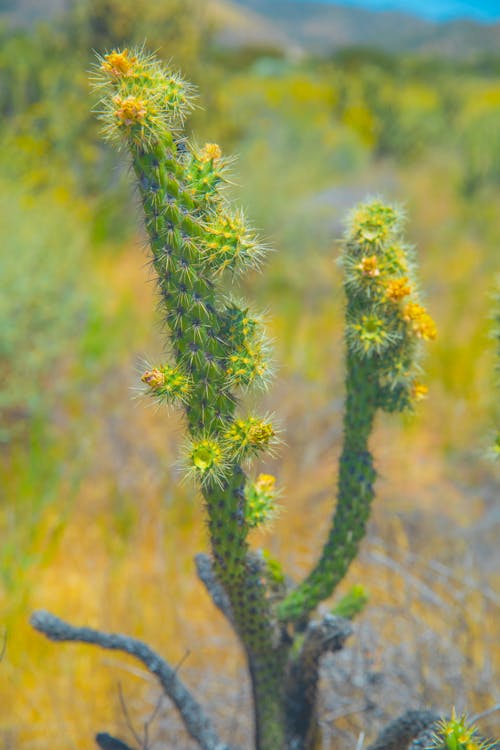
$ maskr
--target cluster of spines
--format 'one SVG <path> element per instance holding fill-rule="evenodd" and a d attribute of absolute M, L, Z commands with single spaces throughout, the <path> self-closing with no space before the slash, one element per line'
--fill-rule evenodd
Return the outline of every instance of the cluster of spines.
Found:
<path fill-rule="evenodd" d="M 469 723 L 465 714 L 458 716 L 454 708 L 451 718 L 441 720 L 436 727 L 429 750 L 488 750 L 494 743 L 489 742 L 480 737 L 478 730 L 474 725 Z"/>
<path fill-rule="evenodd" d="M 389 411 L 401 411 L 426 395 L 427 389 L 417 380 L 420 342 L 436 339 L 436 325 L 420 301 L 415 276 L 413 252 L 403 241 L 401 235 L 401 212 L 377 200 L 359 206 L 353 213 L 347 232 L 342 262 L 344 268 L 347 303 L 346 335 L 349 349 L 357 356 L 371 361 L 379 380 L 378 406 Z"/>
<path fill-rule="evenodd" d="M 276 499 L 277 495 L 276 486 L 276 478 L 272 475 L 264 474 L 260 474 L 255 481 L 248 481 L 245 488 L 246 505 L 245 512 L 245 520 L 249 528 L 254 528 L 259 527 L 270 521 L 276 516 L 277 510 Z"/>

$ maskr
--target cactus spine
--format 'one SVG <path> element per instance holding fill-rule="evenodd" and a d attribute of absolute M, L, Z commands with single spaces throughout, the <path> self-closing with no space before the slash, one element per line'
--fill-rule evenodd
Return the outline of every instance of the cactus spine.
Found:
<path fill-rule="evenodd" d="M 224 298 L 218 285 L 223 273 L 235 274 L 259 265 L 265 251 L 243 217 L 226 203 L 222 190 L 228 163 L 215 143 L 196 148 L 182 139 L 182 122 L 193 105 L 191 86 L 142 51 L 113 51 L 99 59 L 94 82 L 101 95 L 100 112 L 106 136 L 127 148 L 138 184 L 170 341 L 171 361 L 151 368 L 141 378 L 155 399 L 176 404 L 185 412 L 188 440 L 183 461 L 187 472 L 195 476 L 206 505 L 215 576 L 228 598 L 232 620 L 246 650 L 254 695 L 257 750 L 311 747 L 314 705 L 300 722 L 286 712 L 296 712 L 298 691 L 286 679 L 302 669 L 312 648 L 316 673 L 301 675 L 309 695 L 316 695 L 318 664 L 323 651 L 339 649 L 351 629 L 342 629 L 334 618 L 305 631 L 309 616 L 320 601 L 329 597 L 346 572 L 364 534 L 377 478 L 368 444 L 377 410 L 402 411 L 426 394 L 416 378 L 421 343 L 436 336 L 434 323 L 418 300 L 411 250 L 402 242 L 400 211 L 375 200 L 354 211 L 344 245 L 342 264 L 345 272 L 347 369 L 343 451 L 340 462 L 337 508 L 329 535 L 318 564 L 304 582 L 288 593 L 278 563 L 250 554 L 247 541 L 248 531 L 273 513 L 276 494 L 273 477 L 263 475 L 248 483 L 241 463 L 271 448 L 277 433 L 269 420 L 252 414 L 237 415 L 238 390 L 265 385 L 270 375 L 262 323 L 243 305 Z M 363 598 L 358 591 L 345 610 L 353 617 L 361 607 Z"/>

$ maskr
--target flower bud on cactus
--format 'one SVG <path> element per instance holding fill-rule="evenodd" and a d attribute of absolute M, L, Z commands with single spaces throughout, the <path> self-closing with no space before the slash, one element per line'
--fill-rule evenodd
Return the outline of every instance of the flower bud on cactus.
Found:
<path fill-rule="evenodd" d="M 356 585 L 352 586 L 348 593 L 338 601 L 331 611 L 333 615 L 343 617 L 348 619 L 352 619 L 362 612 L 367 603 L 369 598 L 367 593 L 363 586 L 357 583 Z"/>
<path fill-rule="evenodd" d="M 276 515 L 277 511 L 276 504 L 277 492 L 275 486 L 275 476 L 264 474 L 260 474 L 256 480 L 247 482 L 245 490 L 246 506 L 245 520 L 251 528 L 255 528 L 273 519 Z"/>
<path fill-rule="evenodd" d="M 468 724 L 466 715 L 457 716 L 455 709 L 453 709 L 451 718 L 440 721 L 433 738 L 432 744 L 428 750 L 487 750 L 493 744 L 479 737 L 477 728 L 473 725 Z"/>
<path fill-rule="evenodd" d="M 264 450 L 270 448 L 276 441 L 276 432 L 272 425 L 269 421 L 251 416 L 245 419 L 236 419 L 231 425 L 224 435 L 225 443 L 229 454 L 235 458 L 241 460 L 260 453 Z"/>
<path fill-rule="evenodd" d="M 162 401 L 164 400 L 170 403 L 174 403 L 178 400 L 186 403 L 191 387 L 190 379 L 176 367 L 172 367 L 164 365 L 145 372 L 142 376 L 141 380 L 149 386 L 150 392 L 157 400 Z"/>

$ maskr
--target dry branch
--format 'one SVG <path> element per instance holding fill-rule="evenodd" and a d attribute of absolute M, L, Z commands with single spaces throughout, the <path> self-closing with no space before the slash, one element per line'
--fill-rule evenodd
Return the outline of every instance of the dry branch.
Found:
<path fill-rule="evenodd" d="M 143 663 L 146 667 L 159 681 L 165 693 L 175 705 L 189 734 L 199 745 L 202 750 L 234 750 L 220 740 L 203 709 L 177 675 L 176 670 L 146 644 L 139 640 L 125 635 L 105 633 L 88 627 L 76 627 L 45 611 L 36 611 L 31 617 L 30 621 L 33 627 L 51 640 L 62 642 L 79 642 L 92 644 L 108 650 L 118 650 L 133 656 Z"/>

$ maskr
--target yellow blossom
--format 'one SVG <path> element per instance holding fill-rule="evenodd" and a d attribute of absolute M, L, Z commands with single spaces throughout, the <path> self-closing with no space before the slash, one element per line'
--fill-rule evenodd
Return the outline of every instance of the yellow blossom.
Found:
<path fill-rule="evenodd" d="M 126 76 L 129 75 L 137 60 L 136 56 L 129 56 L 129 52 L 127 48 L 122 52 L 112 52 L 106 55 L 101 65 L 102 69 L 116 77 Z"/>
<path fill-rule="evenodd" d="M 428 387 L 422 384 L 416 380 L 413 384 L 411 391 L 412 398 L 416 401 L 419 401 L 425 399 L 428 393 Z"/>
<path fill-rule="evenodd" d="M 274 492 L 275 487 L 276 479 L 273 475 L 265 474 L 260 473 L 255 483 L 256 488 L 261 491 L 270 494 Z"/>
<path fill-rule="evenodd" d="M 380 271 L 378 267 L 377 256 L 373 255 L 363 257 L 361 261 L 357 266 L 357 267 L 364 275 L 372 278 L 376 277 L 380 275 Z"/>
<path fill-rule="evenodd" d="M 434 340 L 437 335 L 437 331 L 435 323 L 432 318 L 422 306 L 417 303 L 411 302 L 405 307 L 404 314 L 404 319 L 411 324 L 412 329 L 416 336 L 425 340 Z"/>
<path fill-rule="evenodd" d="M 141 380 L 152 388 L 154 389 L 159 388 L 165 385 L 165 375 L 162 371 L 157 368 L 153 368 L 152 370 L 146 372 L 142 375 Z"/>
<path fill-rule="evenodd" d="M 144 101 L 136 97 L 131 95 L 123 99 L 123 98 L 117 95 L 113 100 L 117 108 L 115 112 L 116 117 L 120 120 L 120 123 L 128 126 L 135 124 L 143 120 L 146 114 L 146 106 Z"/>
<path fill-rule="evenodd" d="M 386 289 L 386 297 L 392 301 L 396 302 L 402 299 L 411 293 L 411 288 L 408 282 L 408 277 L 403 277 L 401 278 L 392 280 L 388 282 Z"/>
<path fill-rule="evenodd" d="M 220 159 L 222 155 L 221 149 L 218 144 L 212 143 L 207 143 L 203 148 L 201 154 L 202 161 L 208 161 L 213 160 L 214 162 Z"/>

